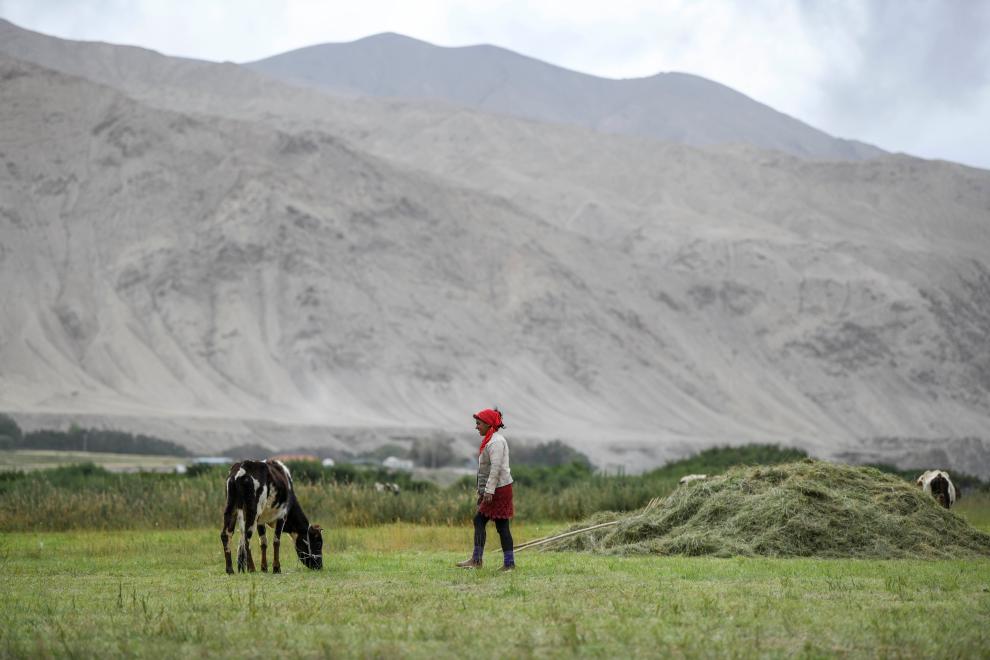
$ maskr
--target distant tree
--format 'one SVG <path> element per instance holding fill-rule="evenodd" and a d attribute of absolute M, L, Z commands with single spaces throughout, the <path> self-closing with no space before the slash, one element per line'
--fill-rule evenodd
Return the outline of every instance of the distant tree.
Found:
<path fill-rule="evenodd" d="M 453 438 L 433 436 L 415 439 L 409 453 L 409 457 L 418 465 L 430 468 L 437 468 L 451 465 L 460 461 L 459 457 L 452 447 Z"/>
<path fill-rule="evenodd" d="M 183 447 L 167 440 L 145 435 L 134 435 L 126 432 L 97 429 L 86 429 L 73 425 L 68 432 L 53 430 L 41 430 L 25 434 L 20 444 L 22 448 L 39 449 L 48 449 L 64 451 L 82 451 L 154 455 L 189 456 L 189 451 Z"/>
<path fill-rule="evenodd" d="M 12 449 L 17 448 L 23 437 L 22 431 L 14 419 L 8 415 L 0 413 L 0 449 Z"/>
<path fill-rule="evenodd" d="M 534 466 L 551 467 L 568 465 L 572 463 L 578 463 L 590 468 L 592 464 L 589 458 L 584 454 L 568 446 L 558 439 L 534 445 L 518 444 L 510 446 L 511 463 Z"/>

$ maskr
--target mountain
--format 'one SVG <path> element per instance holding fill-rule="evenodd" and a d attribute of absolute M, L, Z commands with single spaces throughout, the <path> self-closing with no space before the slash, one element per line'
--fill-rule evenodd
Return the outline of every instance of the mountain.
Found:
<path fill-rule="evenodd" d="M 126 94 L 168 108 L 177 94 L 181 109 L 238 115 L 296 115 L 313 106 L 312 97 L 290 83 L 302 82 L 336 94 L 335 103 L 316 103 L 324 113 L 308 112 L 309 120 L 346 113 L 352 121 L 362 122 L 368 106 L 359 99 L 381 97 L 389 99 L 392 106 L 419 114 L 426 99 L 432 116 L 454 114 L 462 107 L 543 121 L 587 127 L 603 132 L 645 136 L 697 146 L 727 143 L 750 144 L 808 158 L 845 160 L 871 158 L 885 152 L 857 141 L 836 139 L 717 83 L 686 74 L 661 74 L 647 79 L 610 80 L 569 71 L 495 47 L 442 48 L 395 34 L 380 35 L 351 43 L 314 46 L 241 66 L 162 56 L 143 48 L 57 39 L 22 29 L 0 18 L 0 53 L 122 89 Z"/>
<path fill-rule="evenodd" d="M 732 143 L 744 143 L 808 158 L 842 160 L 876 157 L 884 152 L 861 142 L 837 139 L 724 86 L 698 76 L 680 73 L 662 73 L 646 78 L 616 80 L 597 77 L 564 69 L 495 46 L 481 45 L 448 49 L 396 34 L 386 33 L 351 42 L 307 47 L 246 64 L 251 69 L 288 81 L 302 83 L 349 95 L 433 100 L 484 111 L 555 123 L 568 123 L 604 132 L 644 136 L 696 146 Z"/>
<path fill-rule="evenodd" d="M 442 431 L 472 441 L 464 421 L 476 408 L 501 403 L 513 438 L 563 438 L 599 462 L 641 469 L 705 446 L 769 441 L 804 447 L 816 455 L 958 468 L 990 476 L 990 357 L 986 350 L 990 321 L 990 172 L 894 155 L 859 162 L 816 162 L 741 145 L 703 149 L 471 111 L 446 105 L 377 99 L 345 99 L 275 81 L 236 65 L 177 60 L 138 49 L 68 42 L 16 31 L 20 52 L 49 62 L 44 66 L 9 57 L 0 59 L 0 342 L 0 408 L 34 424 L 88 419 L 127 430 L 151 431 L 200 450 L 219 450 L 246 438 L 284 448 L 305 442 L 347 444 Z"/>

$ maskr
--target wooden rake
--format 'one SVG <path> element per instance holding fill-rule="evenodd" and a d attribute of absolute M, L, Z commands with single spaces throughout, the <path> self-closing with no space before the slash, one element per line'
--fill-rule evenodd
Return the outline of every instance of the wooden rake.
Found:
<path fill-rule="evenodd" d="M 576 535 L 599 529 L 617 525 L 623 520 L 617 520 L 593 525 L 588 527 L 530 541 L 520 545 L 515 546 L 513 550 L 517 552 L 523 549 L 532 548 Z M 644 516 L 653 510 L 659 505 L 663 498 L 659 497 L 654 497 L 648 503 L 635 518 L 639 518 Z"/>

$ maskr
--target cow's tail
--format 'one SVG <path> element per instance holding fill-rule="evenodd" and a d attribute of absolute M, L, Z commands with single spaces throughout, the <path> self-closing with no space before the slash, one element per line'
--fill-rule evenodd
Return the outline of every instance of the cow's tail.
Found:
<path fill-rule="evenodd" d="M 241 534 L 239 538 L 239 542 L 237 558 L 237 568 L 238 572 L 246 572 L 246 551 L 244 538 L 244 534 Z"/>
<path fill-rule="evenodd" d="M 244 518 L 242 509 L 237 512 L 237 525 L 239 529 L 238 542 L 237 565 L 238 572 L 244 572 L 247 570 L 246 547 L 246 539 Z"/>
<path fill-rule="evenodd" d="M 238 491 L 239 487 L 237 477 L 232 475 L 226 480 L 226 504 L 224 513 L 225 521 L 229 521 L 232 516 L 237 516 L 230 532 L 239 531 L 238 538 L 237 568 L 238 572 L 244 572 L 246 569 L 246 557 L 243 512 L 243 500 L 239 495 Z"/>

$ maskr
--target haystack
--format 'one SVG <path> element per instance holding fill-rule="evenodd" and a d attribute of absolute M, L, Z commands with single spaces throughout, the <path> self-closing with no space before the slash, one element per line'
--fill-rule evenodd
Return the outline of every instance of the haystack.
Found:
<path fill-rule="evenodd" d="M 604 554 L 629 555 L 639 554 L 848 558 L 966 558 L 990 555 L 990 538 L 904 480 L 872 468 L 837 465 L 809 459 L 800 462 L 771 466 L 734 468 L 722 476 L 683 485 L 652 509 L 628 514 L 600 513 L 572 530 L 614 519 L 618 524 L 565 538 L 548 546 L 554 550 L 588 550 Z"/>

